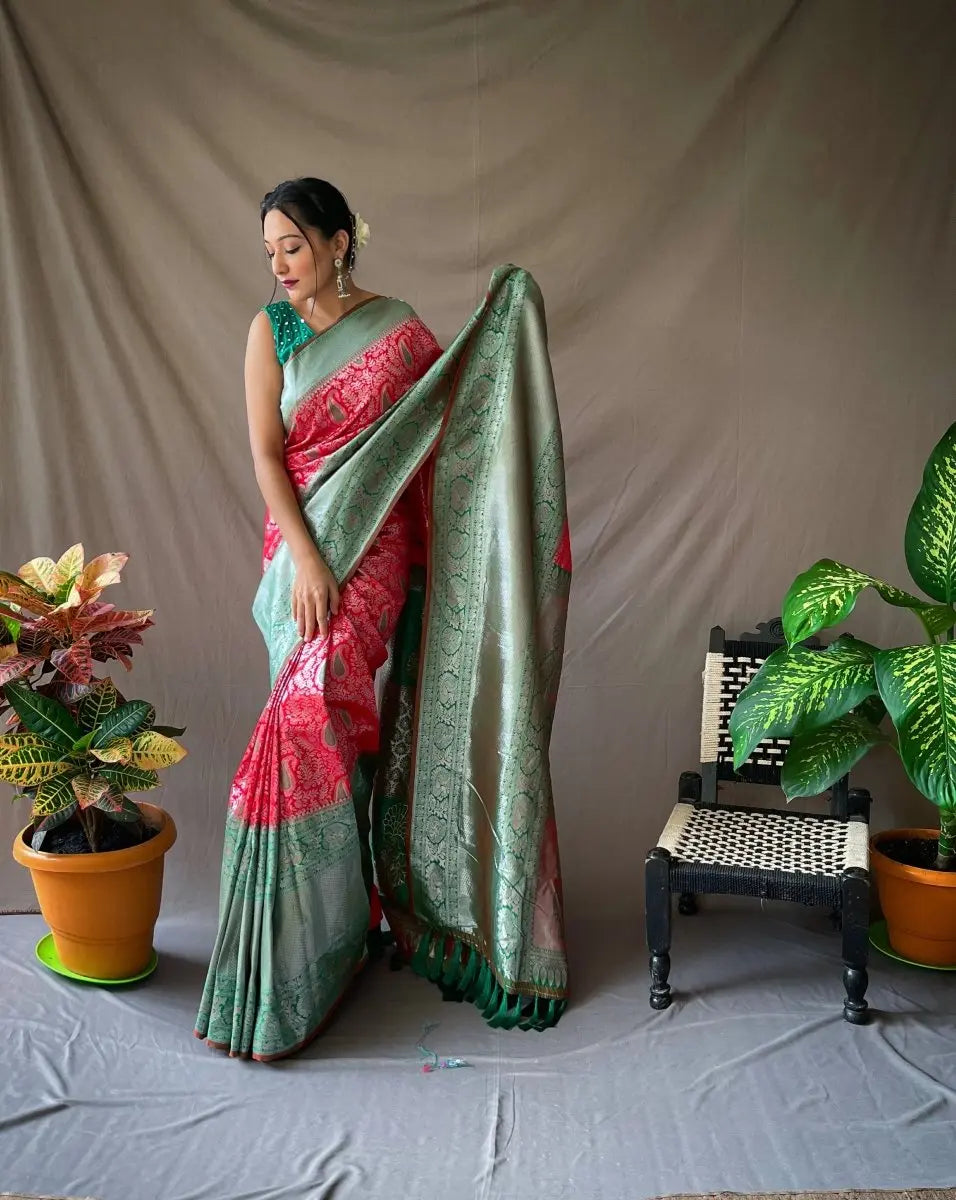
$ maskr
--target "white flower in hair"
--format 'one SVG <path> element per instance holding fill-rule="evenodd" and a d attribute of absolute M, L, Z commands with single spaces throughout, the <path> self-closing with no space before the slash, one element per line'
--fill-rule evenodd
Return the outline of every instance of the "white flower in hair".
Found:
<path fill-rule="evenodd" d="M 370 230 L 368 224 L 361 218 L 360 214 L 356 212 L 354 216 L 355 240 L 355 246 L 356 250 L 361 250 L 367 245 L 370 239 Z"/>

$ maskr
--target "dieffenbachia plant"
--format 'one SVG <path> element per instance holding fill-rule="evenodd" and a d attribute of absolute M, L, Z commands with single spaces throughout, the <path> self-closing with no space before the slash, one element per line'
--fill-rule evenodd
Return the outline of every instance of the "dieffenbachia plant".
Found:
<path fill-rule="evenodd" d="M 839 562 L 824 558 L 796 578 L 784 599 L 782 621 L 787 645 L 772 653 L 739 698 L 730 720 L 735 767 L 739 768 L 765 738 L 791 738 L 780 782 L 788 799 L 822 793 L 857 764 L 875 744 L 895 743 L 910 781 L 939 809 L 938 869 L 956 869 L 956 553 L 956 423 L 934 449 L 926 465 L 922 485 L 911 510 L 905 532 L 905 557 L 912 579 L 930 599 L 920 598 Z M 882 649 L 848 635 L 840 636 L 823 651 L 805 648 L 799 643 L 844 620 L 852 611 L 860 593 L 870 586 L 890 605 L 910 610 L 922 625 L 927 643 Z M 896 737 L 880 729 L 888 712 Z"/>

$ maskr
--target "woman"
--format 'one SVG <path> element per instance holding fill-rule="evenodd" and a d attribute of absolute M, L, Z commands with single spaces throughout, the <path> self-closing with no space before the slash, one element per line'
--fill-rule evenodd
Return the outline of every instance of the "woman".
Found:
<path fill-rule="evenodd" d="M 252 610 L 269 648 L 272 692 L 241 762 L 229 797 L 218 928 L 195 1034 L 233 1055 L 267 1061 L 294 1052 L 318 1033 L 367 957 L 366 943 L 381 919 L 368 828 L 384 910 L 401 954 L 450 998 L 472 1000 L 494 1026 L 543 1029 L 558 1020 L 567 996 L 560 877 L 548 763 L 551 720 L 560 672 L 570 567 L 560 437 L 540 294 L 527 273 L 499 268 L 481 306 L 445 353 L 407 304 L 356 288 L 351 273 L 368 228 L 333 185 L 309 177 L 282 183 L 264 198 L 260 211 L 266 254 L 287 298 L 266 306 L 252 321 L 246 353 L 247 409 L 257 479 L 267 506 L 262 578 Z M 394 646 L 380 723 L 373 681 Z"/>

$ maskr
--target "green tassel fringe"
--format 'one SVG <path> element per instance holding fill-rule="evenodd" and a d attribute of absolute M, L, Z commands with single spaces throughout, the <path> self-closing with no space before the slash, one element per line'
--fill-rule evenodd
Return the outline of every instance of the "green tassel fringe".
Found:
<path fill-rule="evenodd" d="M 411 970 L 439 986 L 446 1000 L 469 1001 L 479 1009 L 492 1028 L 542 1031 L 555 1025 L 566 1008 L 566 1000 L 542 995 L 529 996 L 505 991 L 486 959 L 470 944 L 454 937 L 450 952 L 446 952 L 447 935 L 429 931 L 422 936 L 411 959 Z"/>

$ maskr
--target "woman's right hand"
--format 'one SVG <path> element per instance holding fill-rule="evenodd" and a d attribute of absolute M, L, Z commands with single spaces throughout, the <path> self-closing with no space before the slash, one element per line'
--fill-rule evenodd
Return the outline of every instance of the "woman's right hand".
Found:
<path fill-rule="evenodd" d="M 337 614 L 339 605 L 339 593 L 337 581 L 317 551 L 297 563 L 292 591 L 292 615 L 300 635 L 307 643 L 314 638 L 317 630 L 324 639 L 328 633 L 329 614 Z"/>

